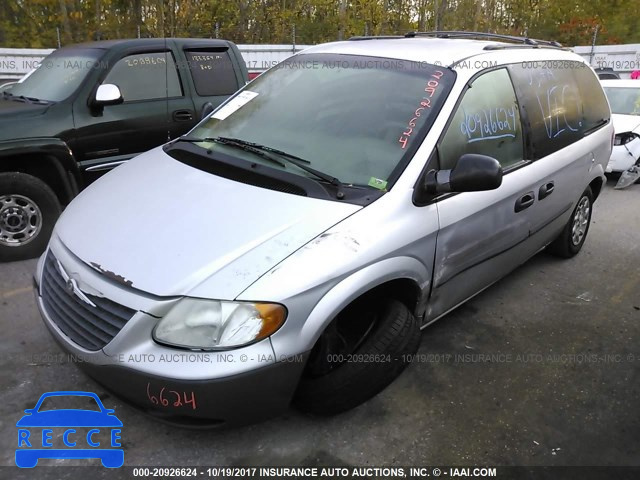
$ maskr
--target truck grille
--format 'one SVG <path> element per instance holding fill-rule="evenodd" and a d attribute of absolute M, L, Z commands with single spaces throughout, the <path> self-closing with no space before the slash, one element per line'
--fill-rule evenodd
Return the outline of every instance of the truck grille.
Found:
<path fill-rule="evenodd" d="M 136 311 L 101 297 L 85 294 L 88 299 L 97 306 L 94 307 L 80 298 L 68 288 L 64 278 L 57 267 L 58 263 L 53 254 L 49 251 L 46 257 L 42 279 L 42 297 L 45 309 L 51 319 L 69 338 L 80 346 L 88 350 L 96 351 L 107 345 L 132 317 Z"/>

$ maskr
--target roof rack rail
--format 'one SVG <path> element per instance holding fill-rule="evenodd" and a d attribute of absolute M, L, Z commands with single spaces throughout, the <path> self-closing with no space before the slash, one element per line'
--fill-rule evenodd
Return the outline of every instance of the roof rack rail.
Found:
<path fill-rule="evenodd" d="M 560 48 L 562 48 L 561 44 L 555 41 L 550 41 L 534 39 L 525 37 L 484 32 L 452 31 L 430 31 L 426 32 L 410 32 L 404 35 L 407 38 L 413 38 L 419 36 L 429 36 L 439 38 L 482 38 L 504 40 L 531 46 L 537 46 L 542 45 Z"/>
<path fill-rule="evenodd" d="M 546 44 L 531 45 L 527 44 L 493 44 L 491 45 L 487 45 L 482 49 L 487 51 L 494 50 L 498 50 L 530 48 L 537 48 L 558 49 L 570 51 L 572 49 L 556 45 Z"/>
<path fill-rule="evenodd" d="M 348 40 L 350 41 L 371 40 L 376 40 L 397 39 L 401 39 L 406 37 L 403 35 L 382 35 L 380 36 L 354 36 L 349 38 Z"/>

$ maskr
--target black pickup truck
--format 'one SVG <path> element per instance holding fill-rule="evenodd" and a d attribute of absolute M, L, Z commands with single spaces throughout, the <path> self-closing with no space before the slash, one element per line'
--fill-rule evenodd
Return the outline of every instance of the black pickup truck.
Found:
<path fill-rule="evenodd" d="M 134 39 L 97 42 L 75 45 L 56 50 L 22 81 L 0 93 L 0 262 L 34 257 L 43 251 L 61 209 L 85 186 L 107 171 L 141 153 L 187 132 L 200 120 L 248 81 L 248 73 L 240 52 L 233 43 L 223 40 L 189 39 Z"/>

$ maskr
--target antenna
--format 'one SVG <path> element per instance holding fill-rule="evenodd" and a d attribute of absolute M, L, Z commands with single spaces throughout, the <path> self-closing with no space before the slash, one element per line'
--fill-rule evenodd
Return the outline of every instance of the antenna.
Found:
<path fill-rule="evenodd" d="M 167 132 L 167 141 L 171 141 L 171 132 L 170 134 L 171 123 L 169 115 L 169 111 L 168 78 L 168 54 L 169 54 L 167 46 L 167 39 L 166 32 L 164 36 L 165 62 L 165 90 L 166 110 Z M 163 21 L 164 24 L 164 18 Z"/>

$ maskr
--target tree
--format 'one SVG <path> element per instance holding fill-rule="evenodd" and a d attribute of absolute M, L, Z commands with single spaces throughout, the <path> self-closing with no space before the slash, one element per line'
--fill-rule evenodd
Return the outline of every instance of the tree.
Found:
<path fill-rule="evenodd" d="M 63 44 L 100 39 L 136 37 L 139 29 L 141 36 L 161 36 L 214 37 L 218 24 L 220 36 L 239 43 L 291 43 L 294 24 L 297 44 L 312 44 L 365 34 L 401 34 L 411 30 L 427 30 L 438 29 L 488 31 L 558 40 L 567 45 L 590 44 L 596 24 L 599 29 L 597 43 L 640 43 L 640 0 L 287 0 L 4 0 L 0 5 L 0 47 L 56 47 L 58 28 Z"/>

